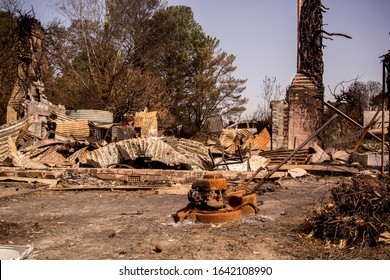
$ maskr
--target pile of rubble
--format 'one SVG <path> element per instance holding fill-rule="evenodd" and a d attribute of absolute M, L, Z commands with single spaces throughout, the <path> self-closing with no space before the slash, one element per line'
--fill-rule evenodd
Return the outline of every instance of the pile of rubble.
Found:
<path fill-rule="evenodd" d="M 0 127 L 0 145 L 3 151 L 0 155 L 0 161 L 7 165 L 29 169 L 66 168 L 90 167 L 99 168 L 112 168 L 116 167 L 162 169 L 209 170 L 217 169 L 243 171 L 254 171 L 269 164 L 276 153 L 270 153 L 270 136 L 266 128 L 260 134 L 255 134 L 246 129 L 238 131 L 229 129 L 223 130 L 218 141 L 206 144 L 197 141 L 169 136 L 162 136 L 158 137 L 154 135 L 141 137 L 134 134 L 134 126 L 122 127 L 119 131 L 130 130 L 128 139 L 118 140 L 119 132 L 115 133 L 115 142 L 111 139 L 107 142 L 108 137 L 95 139 L 94 130 L 103 125 L 87 120 L 79 120 L 57 113 L 55 129 L 49 130 L 39 138 L 31 130 L 31 126 L 36 120 L 32 117 L 17 123 Z M 296 163 L 304 163 L 307 158 L 308 150 L 303 150 L 295 157 Z M 114 128 L 113 124 L 105 125 L 105 129 L 110 130 L 108 134 L 113 134 Z M 275 151 L 283 157 L 287 151 Z M 148 125 L 146 129 L 140 130 L 141 134 L 145 130 L 151 131 Z M 33 125 L 33 130 L 36 130 L 37 125 Z M 45 127 L 50 125 L 40 124 Z"/>
<path fill-rule="evenodd" d="M 37 143 L 26 147 L 17 148 L 15 143 L 9 136 L 8 141 L 9 153 L 6 161 L 10 162 L 12 166 L 28 168 L 43 169 L 50 167 L 61 167 L 76 168 L 81 166 L 88 167 L 105 168 L 122 166 L 129 168 L 167 168 L 171 167 L 179 169 L 199 169 L 206 170 L 211 167 L 211 162 L 207 148 L 200 143 L 196 143 L 197 149 L 193 147 L 194 141 L 183 139 L 175 139 L 176 145 L 171 146 L 173 141 L 169 141 L 163 138 L 137 138 L 124 140 L 104 145 L 71 139 L 62 140 L 52 139 L 48 139 L 37 141 Z"/>
<path fill-rule="evenodd" d="M 169 136 L 158 136 L 157 123 L 157 112 L 141 112 L 130 118 L 124 123 L 112 124 L 112 114 L 108 112 L 92 110 L 81 110 L 68 113 L 48 107 L 42 108 L 43 104 L 34 104 L 36 108 L 34 115 L 7 125 L 0 127 L 0 161 L 4 165 L 33 169 L 90 167 L 101 168 L 121 167 L 130 168 L 203 170 L 213 170 L 222 165 L 227 169 L 229 164 L 238 164 L 237 169 L 245 171 L 257 170 L 261 165 L 265 165 L 270 161 L 257 154 L 270 149 L 270 135 L 265 129 L 258 135 L 246 129 L 238 130 L 227 129 L 222 131 L 219 141 L 206 144 L 197 141 Z"/>
<path fill-rule="evenodd" d="M 266 128 L 258 133 L 254 128 L 241 129 L 223 128 L 218 136 L 218 140 L 201 142 L 172 136 L 166 136 L 158 132 L 157 117 L 157 112 L 140 112 L 124 123 L 114 124 L 112 114 L 104 111 L 90 110 L 81 110 L 68 113 L 63 110 L 52 111 L 50 106 L 43 108 L 41 102 L 34 105 L 36 114 L 24 119 L 0 127 L 0 161 L 4 165 L 33 169 L 90 167 L 97 168 L 113 168 L 120 167 L 125 168 L 193 170 L 221 170 L 244 171 L 271 170 L 292 152 L 292 150 L 271 150 L 271 137 Z M 287 171 L 293 169 L 301 169 L 310 172 L 340 172 L 354 174 L 358 172 L 356 168 L 363 164 L 353 151 L 329 149 L 325 151 L 315 145 L 311 148 L 298 150 L 285 165 L 279 167 L 280 171 Z M 293 174 L 307 174 L 296 170 Z"/>
<path fill-rule="evenodd" d="M 157 112 L 136 114 L 131 123 L 115 125 L 112 120 L 112 113 L 93 110 L 81 110 L 70 115 L 64 112 L 54 111 L 49 112 L 41 107 L 38 113 L 32 116 L 0 127 L 0 161 L 5 165 L 34 169 L 44 169 L 56 167 L 67 168 L 88 167 L 105 168 L 118 166 L 134 168 L 198 169 L 205 170 L 212 168 L 212 164 L 208 149 L 202 143 L 185 139 L 179 139 L 172 137 L 157 137 Z"/>
<path fill-rule="evenodd" d="M 367 175 L 358 175 L 353 177 L 351 183 L 343 183 L 331 190 L 331 198 L 324 201 L 320 207 L 314 210 L 310 218 L 304 222 L 304 229 L 312 235 L 316 237 L 334 244 L 339 244 L 340 247 L 351 246 L 363 246 L 368 245 L 373 246 L 378 244 L 378 242 L 385 242 L 390 243 L 390 225 L 389 221 L 390 213 L 390 182 L 389 178 L 378 179 Z"/>

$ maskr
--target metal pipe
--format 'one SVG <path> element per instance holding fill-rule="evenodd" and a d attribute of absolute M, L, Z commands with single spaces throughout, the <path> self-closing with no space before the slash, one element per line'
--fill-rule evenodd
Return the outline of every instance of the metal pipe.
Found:
<path fill-rule="evenodd" d="M 379 109 L 375 114 L 371 120 L 366 126 L 358 142 L 353 150 L 354 152 L 358 152 L 358 150 L 362 143 L 365 137 L 372 125 L 373 125 L 380 119 L 376 119 L 378 115 L 381 111 L 384 111 L 381 109 Z"/>
<path fill-rule="evenodd" d="M 324 106 L 325 105 L 349 121 L 359 127 L 363 129 L 364 127 L 348 116 L 346 115 L 342 112 L 327 102 L 324 102 Z M 369 135 L 382 142 L 382 139 L 370 132 L 368 132 Z"/>

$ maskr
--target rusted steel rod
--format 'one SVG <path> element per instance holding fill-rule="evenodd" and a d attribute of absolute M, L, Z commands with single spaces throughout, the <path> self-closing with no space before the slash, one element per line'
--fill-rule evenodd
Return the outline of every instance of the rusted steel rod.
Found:
<path fill-rule="evenodd" d="M 378 114 L 382 111 L 384 110 L 380 109 L 375 113 L 375 114 L 373 118 L 371 120 L 366 126 L 358 142 L 353 150 L 355 152 L 357 152 L 370 128 L 373 125 L 378 121 L 377 118 Z"/>
<path fill-rule="evenodd" d="M 350 122 L 361 128 L 363 128 L 364 127 L 351 118 L 336 108 L 329 103 L 328 102 L 324 102 L 324 106 L 325 105 L 332 110 Z M 369 135 L 382 142 L 382 139 L 370 132 L 368 132 Z"/>

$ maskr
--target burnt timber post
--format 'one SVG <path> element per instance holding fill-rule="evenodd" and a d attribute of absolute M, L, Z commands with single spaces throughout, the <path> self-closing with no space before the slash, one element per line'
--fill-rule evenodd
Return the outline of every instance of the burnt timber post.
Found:
<path fill-rule="evenodd" d="M 384 176 L 385 168 L 384 157 L 385 159 L 385 138 L 386 140 L 385 133 L 385 114 L 384 116 L 385 110 L 386 105 L 385 102 L 387 98 L 387 110 L 389 110 L 389 120 L 390 118 L 390 51 L 389 49 L 388 53 L 382 56 L 383 60 L 382 59 L 383 67 L 383 76 L 382 87 L 383 85 L 382 91 L 383 89 L 382 96 L 382 167 L 381 172 L 383 177 Z M 389 140 L 390 138 L 390 124 L 387 129 L 387 136 Z M 389 158 L 388 165 L 388 170 L 390 175 L 390 156 Z"/>
<path fill-rule="evenodd" d="M 288 115 L 288 136 L 287 147 L 283 148 L 294 149 L 305 141 L 322 123 L 324 94 L 323 77 L 322 28 L 322 16 L 323 8 L 320 0 L 298 0 L 298 21 L 297 56 L 297 72 L 290 86 L 287 91 Z M 316 138 L 306 145 L 310 146 L 314 142 L 320 142 Z"/>

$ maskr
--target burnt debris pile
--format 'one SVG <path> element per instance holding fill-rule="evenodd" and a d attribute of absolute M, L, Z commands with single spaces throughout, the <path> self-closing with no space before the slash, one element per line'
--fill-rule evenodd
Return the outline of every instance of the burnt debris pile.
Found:
<path fill-rule="evenodd" d="M 352 178 L 352 182 L 348 183 L 342 183 L 332 189 L 330 198 L 324 200 L 319 208 L 315 209 L 308 219 L 304 223 L 304 229 L 315 237 L 334 244 L 338 244 L 342 247 L 347 246 L 376 246 L 382 235 L 390 232 L 390 181 L 389 177 L 380 179 L 365 175 L 357 175 Z"/>

